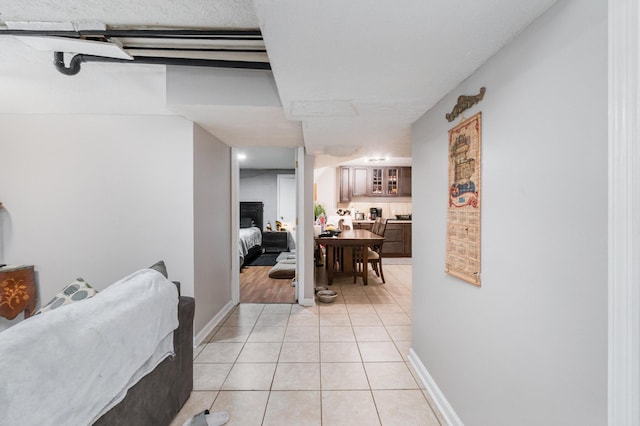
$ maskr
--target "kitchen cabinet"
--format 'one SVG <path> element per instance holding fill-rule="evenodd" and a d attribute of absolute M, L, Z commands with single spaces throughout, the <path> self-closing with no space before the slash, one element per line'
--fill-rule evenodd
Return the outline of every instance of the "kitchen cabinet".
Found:
<path fill-rule="evenodd" d="M 356 166 L 349 167 L 343 166 L 338 169 L 339 202 L 347 202 L 351 201 L 353 197 L 386 197 L 411 196 L 411 167 L 378 167 Z"/>
<path fill-rule="evenodd" d="M 367 196 L 368 192 L 369 176 L 369 167 L 353 167 L 351 171 L 352 183 L 352 197 L 359 196 Z"/>
<path fill-rule="evenodd" d="M 369 196 L 411 196 L 411 167 L 370 167 L 370 188 Z M 403 179 L 409 179 L 404 183 Z"/>
<path fill-rule="evenodd" d="M 358 221 L 353 221 L 354 230 L 355 229 L 362 229 L 366 230 L 371 231 L 373 227 L 373 221 L 360 222 Z"/>
<path fill-rule="evenodd" d="M 412 226 L 411 222 L 404 221 L 398 222 L 389 220 L 387 223 L 384 234 L 385 239 L 382 248 L 382 253 L 383 257 L 412 257 Z"/>
<path fill-rule="evenodd" d="M 399 196 L 411 196 L 412 190 L 411 191 L 412 183 L 412 167 L 400 167 L 399 190 Z"/>
<path fill-rule="evenodd" d="M 338 171 L 339 179 L 339 202 L 346 202 L 351 201 L 351 186 L 350 173 L 351 175 L 350 167 L 340 167 Z"/>

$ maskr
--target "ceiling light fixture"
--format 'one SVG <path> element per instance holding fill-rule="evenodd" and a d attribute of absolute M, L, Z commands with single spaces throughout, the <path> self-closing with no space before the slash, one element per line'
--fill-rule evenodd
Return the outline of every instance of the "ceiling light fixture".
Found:
<path fill-rule="evenodd" d="M 390 157 L 386 156 L 387 157 L 379 156 L 371 156 L 373 157 L 368 157 L 367 161 L 370 162 L 379 162 L 388 161 Z"/>
<path fill-rule="evenodd" d="M 242 161 L 246 159 L 247 158 L 246 154 L 242 153 L 240 153 L 237 155 L 237 159 L 240 161 Z"/>

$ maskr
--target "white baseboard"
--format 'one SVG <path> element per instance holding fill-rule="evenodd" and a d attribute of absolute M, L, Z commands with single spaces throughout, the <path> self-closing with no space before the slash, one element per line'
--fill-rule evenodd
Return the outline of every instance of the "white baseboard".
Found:
<path fill-rule="evenodd" d="M 411 347 L 408 357 L 411 364 L 436 405 L 447 425 L 452 426 L 464 426 L 463 423 L 454 410 L 426 368 L 413 349 Z"/>
<path fill-rule="evenodd" d="M 230 300 L 220 311 L 220 312 L 211 319 L 206 325 L 194 338 L 194 347 L 199 346 L 204 340 L 213 330 L 226 316 L 233 308 L 236 305 Z"/>

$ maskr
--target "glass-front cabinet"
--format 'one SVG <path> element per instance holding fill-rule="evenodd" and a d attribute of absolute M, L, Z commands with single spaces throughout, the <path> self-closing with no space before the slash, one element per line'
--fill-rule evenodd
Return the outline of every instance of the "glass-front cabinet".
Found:
<path fill-rule="evenodd" d="M 380 195 L 384 195 L 384 186 L 383 182 L 384 176 L 384 168 L 371 168 L 371 190 L 370 192 L 372 196 Z"/>
<path fill-rule="evenodd" d="M 381 167 L 377 168 L 371 168 L 371 185 L 370 196 L 395 196 L 399 195 L 399 185 L 400 181 L 399 177 L 400 173 L 400 168 L 394 167 Z"/>
<path fill-rule="evenodd" d="M 385 195 L 391 195 L 393 196 L 398 195 L 398 184 L 399 168 L 386 168 L 386 190 Z"/>
<path fill-rule="evenodd" d="M 339 192 L 339 202 L 349 202 L 354 197 L 411 197 L 411 167 L 381 167 L 359 166 L 343 166 L 338 168 Z"/>

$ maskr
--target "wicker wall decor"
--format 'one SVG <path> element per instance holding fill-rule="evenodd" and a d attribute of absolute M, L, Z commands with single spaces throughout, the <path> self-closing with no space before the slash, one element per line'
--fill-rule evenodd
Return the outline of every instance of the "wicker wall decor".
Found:
<path fill-rule="evenodd" d="M 480 287 L 480 255 L 481 171 L 481 112 L 470 118 L 464 121 L 449 130 L 448 209 L 447 218 L 447 238 L 445 271 L 449 274 Z"/>

